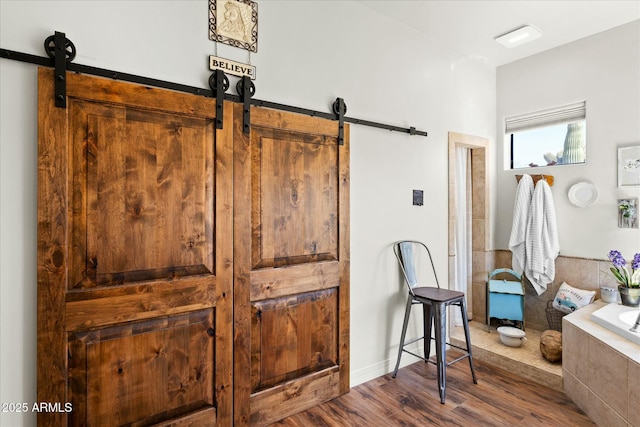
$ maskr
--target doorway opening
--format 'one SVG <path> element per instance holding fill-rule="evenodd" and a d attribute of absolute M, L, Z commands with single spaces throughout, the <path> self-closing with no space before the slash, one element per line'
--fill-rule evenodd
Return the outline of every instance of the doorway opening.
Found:
<path fill-rule="evenodd" d="M 490 221 L 488 171 L 488 139 L 454 132 L 448 133 L 449 179 L 449 231 L 448 235 L 449 275 L 449 288 L 466 292 L 468 317 L 480 321 L 486 317 L 486 294 L 485 283 L 492 264 L 492 256 L 489 250 L 490 232 Z"/>

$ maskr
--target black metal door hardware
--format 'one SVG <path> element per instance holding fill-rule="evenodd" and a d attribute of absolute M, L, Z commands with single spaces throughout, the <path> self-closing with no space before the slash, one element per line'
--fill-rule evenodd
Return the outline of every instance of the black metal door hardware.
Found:
<path fill-rule="evenodd" d="M 255 94 L 256 89 L 254 84 L 248 76 L 243 76 L 238 82 L 236 86 L 237 93 L 241 98 L 243 102 L 243 132 L 248 134 L 250 131 L 250 101 L 251 97 Z"/>
<path fill-rule="evenodd" d="M 252 98 L 256 90 L 255 86 L 249 78 L 243 77 L 236 86 L 239 95 L 225 94 L 230 82 L 222 70 L 216 70 L 209 78 L 210 89 L 206 89 L 100 68 L 83 65 L 72 62 L 76 55 L 75 45 L 61 32 L 56 31 L 54 35 L 48 37 L 44 42 L 45 51 L 48 57 L 44 57 L 0 48 L 0 58 L 8 59 L 43 66 L 55 68 L 55 105 L 62 108 L 66 108 L 66 75 L 68 71 L 113 79 L 204 96 L 216 98 L 216 128 L 222 128 L 223 100 L 243 103 L 244 121 L 243 130 L 248 133 L 250 126 L 250 105 L 269 108 L 324 118 L 331 120 L 339 120 L 339 141 L 343 144 L 344 136 L 344 123 L 349 123 L 415 135 L 428 136 L 427 132 L 418 130 L 414 127 L 405 128 L 346 116 L 346 105 L 342 98 L 337 98 L 333 105 L 333 112 L 329 113 L 262 100 Z"/>
<path fill-rule="evenodd" d="M 223 128 L 223 108 L 224 94 L 229 87 L 229 81 L 227 77 L 223 71 L 219 69 L 216 69 L 209 79 L 209 84 L 216 99 L 216 128 L 221 129 Z"/>
<path fill-rule="evenodd" d="M 67 62 L 71 62 L 76 57 L 76 49 L 74 44 L 66 38 L 65 34 L 56 31 L 54 35 L 48 37 L 44 43 L 45 51 L 49 57 L 54 59 L 55 69 L 55 107 L 66 108 L 66 78 Z"/>
<path fill-rule="evenodd" d="M 337 98 L 333 105 L 333 111 L 338 121 L 339 130 L 338 137 L 338 141 L 339 145 L 344 145 L 344 115 L 346 114 L 347 108 L 342 98 Z"/>

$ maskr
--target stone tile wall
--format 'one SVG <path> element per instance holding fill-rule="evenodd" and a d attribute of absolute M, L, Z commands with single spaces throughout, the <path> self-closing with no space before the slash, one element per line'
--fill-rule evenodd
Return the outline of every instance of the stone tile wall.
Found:
<path fill-rule="evenodd" d="M 616 281 L 609 270 L 611 263 L 607 260 L 601 260 L 559 256 L 556 260 L 556 275 L 554 280 L 543 294 L 538 295 L 530 283 L 525 279 L 525 327 L 543 331 L 549 329 L 545 310 L 548 301 L 554 298 L 560 286 L 564 282 L 575 288 L 596 291 L 596 299 L 600 298 L 600 286 L 606 286 L 617 287 Z M 480 254 L 476 263 L 486 265 L 484 269 L 474 267 L 473 290 L 473 320 L 486 323 L 486 282 L 489 271 L 498 268 L 511 268 L 511 252 L 507 250 L 498 250 L 488 253 Z M 487 257 L 489 253 L 492 257 Z"/>

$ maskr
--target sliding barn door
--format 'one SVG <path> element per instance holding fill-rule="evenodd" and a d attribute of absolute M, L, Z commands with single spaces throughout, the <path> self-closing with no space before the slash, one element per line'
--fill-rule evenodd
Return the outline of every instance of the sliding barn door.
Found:
<path fill-rule="evenodd" d="M 349 145 L 347 128 L 344 145 L 338 145 L 338 124 L 334 121 L 260 108 L 251 108 L 251 133 L 243 134 L 242 123 L 236 123 L 234 138 L 234 400 L 236 425 L 265 425 L 333 398 L 349 390 Z M 236 105 L 235 117 L 242 117 L 242 105 Z"/>
<path fill-rule="evenodd" d="M 38 247 L 38 402 L 49 402 L 56 411 L 38 414 L 39 425 L 64 426 L 195 426 L 232 425 L 232 336 L 233 302 L 232 221 L 233 107 L 225 105 L 224 132 L 216 129 L 214 99 L 68 73 L 67 83 L 67 108 L 54 107 L 54 71 L 41 68 L 39 75 Z"/>

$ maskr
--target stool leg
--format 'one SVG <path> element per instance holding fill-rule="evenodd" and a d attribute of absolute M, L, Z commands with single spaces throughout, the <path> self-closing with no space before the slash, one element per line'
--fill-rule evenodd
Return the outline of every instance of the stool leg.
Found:
<path fill-rule="evenodd" d="M 477 385 L 477 381 L 473 363 L 471 342 L 467 315 L 466 304 L 464 297 L 460 305 L 465 335 L 467 349 L 470 368 L 472 375 L 473 383 Z"/>
<path fill-rule="evenodd" d="M 397 374 L 399 367 L 401 359 L 402 354 L 404 349 L 404 345 L 407 327 L 410 316 L 412 305 L 413 297 L 409 293 L 406 307 L 403 325 L 398 353 L 397 361 L 392 377 L 395 378 Z"/>
<path fill-rule="evenodd" d="M 430 354 L 431 342 L 432 327 L 433 321 L 433 312 L 431 304 L 426 304 L 422 303 L 423 311 L 423 316 L 424 346 L 424 353 L 425 363 L 429 358 Z"/>
<path fill-rule="evenodd" d="M 443 304 L 434 304 L 435 312 L 434 316 L 435 330 L 436 351 L 438 384 L 440 399 L 443 405 L 445 402 L 446 376 L 446 309 Z"/>

